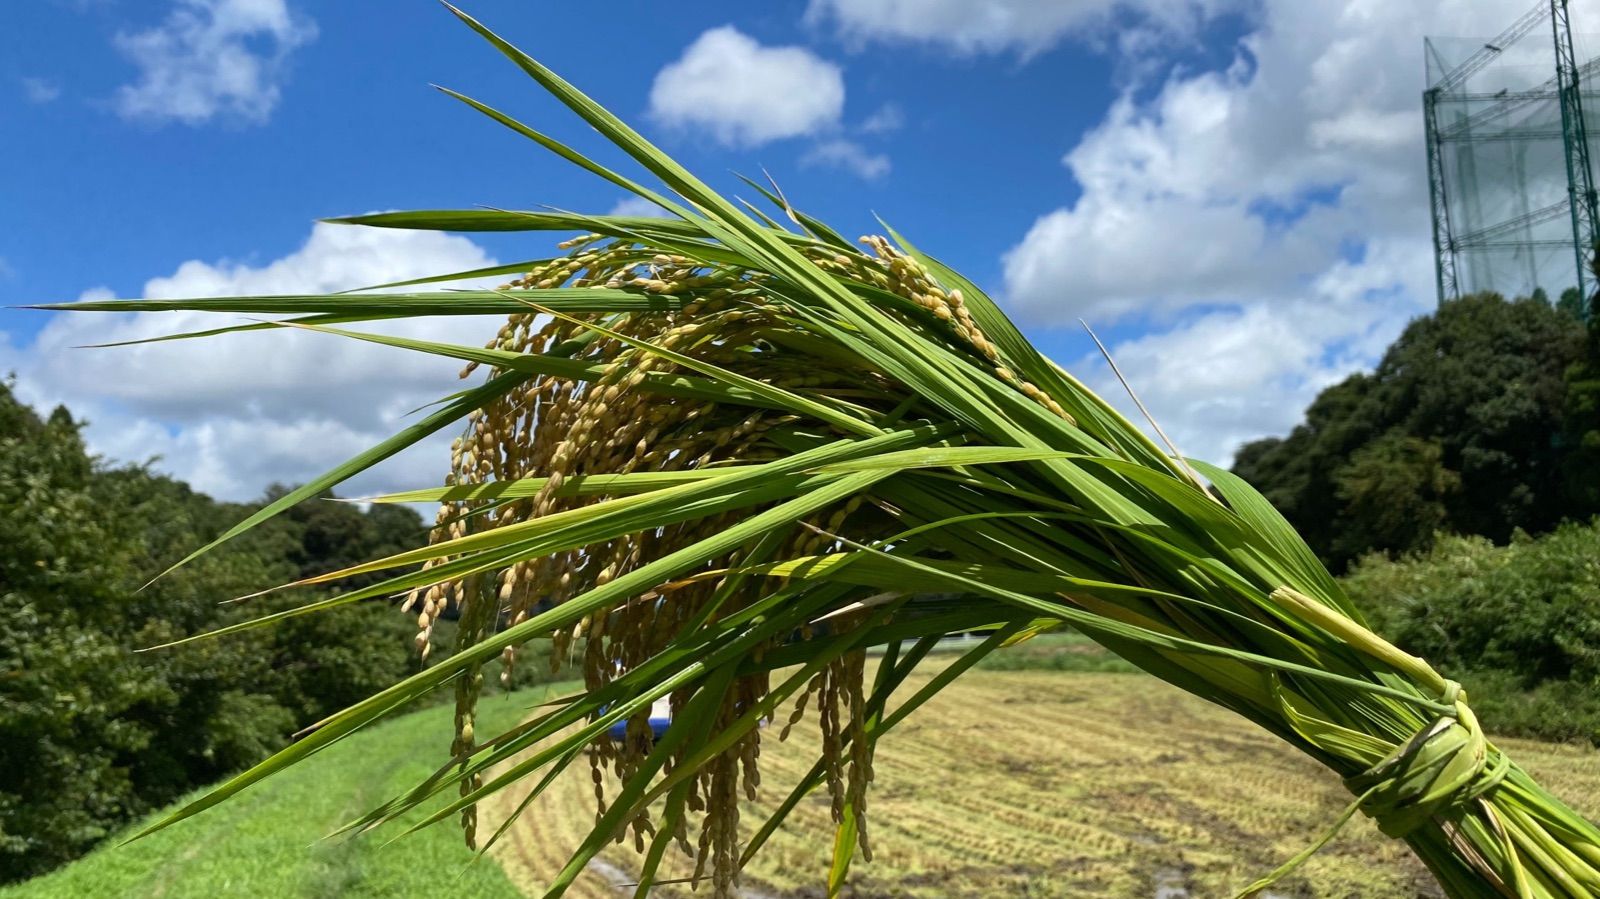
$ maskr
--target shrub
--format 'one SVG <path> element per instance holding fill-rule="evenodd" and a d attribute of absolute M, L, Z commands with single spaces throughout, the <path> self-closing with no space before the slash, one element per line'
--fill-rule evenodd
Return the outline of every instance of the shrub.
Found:
<path fill-rule="evenodd" d="M 1586 738 L 1600 744 L 1600 620 L 1600 522 L 1566 525 L 1537 540 L 1520 534 L 1507 546 L 1497 547 L 1482 537 L 1440 537 L 1431 553 L 1395 562 L 1374 555 L 1361 561 L 1344 581 L 1349 592 L 1397 643 L 1459 677 L 1473 695 L 1487 725 L 1500 731 L 1554 739 Z"/>

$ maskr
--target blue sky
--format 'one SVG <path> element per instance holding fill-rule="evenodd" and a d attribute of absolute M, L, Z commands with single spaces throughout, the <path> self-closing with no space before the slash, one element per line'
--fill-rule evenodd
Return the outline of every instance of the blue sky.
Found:
<path fill-rule="evenodd" d="M 997 293 L 1042 348 L 1111 394 L 1112 386 L 1076 322 L 1085 317 L 1110 343 L 1124 370 L 1187 452 L 1225 461 L 1241 441 L 1287 429 L 1317 388 L 1370 363 L 1407 318 L 1432 305 L 1418 104 L 1423 34 L 1498 31 L 1526 2 L 1431 0 L 1413 5 L 1271 0 L 809 0 L 755 4 L 611 2 L 604 5 L 474 0 L 468 10 L 569 78 L 719 186 L 740 192 L 731 172 L 771 171 L 796 203 L 850 231 L 868 233 L 875 212 Z M 597 138 L 437 5 L 426 0 L 49 0 L 8 6 L 0 17 L 0 305 L 82 297 L 326 290 L 543 253 L 537 237 L 333 234 L 315 218 L 383 209 L 490 206 L 610 210 L 622 195 L 428 87 L 433 81 L 465 92 L 613 162 Z M 23 396 L 39 404 L 65 402 L 91 418 L 90 443 L 116 459 L 162 458 L 161 467 L 229 499 L 253 496 L 270 480 L 301 480 L 383 435 L 416 400 L 450 388 L 449 372 L 308 335 L 145 350 L 70 350 L 72 344 L 177 330 L 187 319 L 74 316 L 0 309 L 0 370 L 15 370 Z M 362 487 L 428 484 L 437 456 L 400 462 Z"/>
<path fill-rule="evenodd" d="M 429 88 L 431 82 L 461 90 L 598 150 L 603 146 L 434 2 L 341 2 L 289 5 L 315 24 L 316 36 L 292 52 L 266 122 L 224 112 L 198 125 L 116 115 L 116 90 L 138 78 L 137 64 L 115 50 L 116 35 L 161 26 L 171 3 L 33 3 L 0 43 L 0 112 L 9 135 L 0 146 L 6 205 L 0 212 L 0 252 L 11 272 L 0 284 L 0 303 L 67 297 L 101 284 L 127 296 L 151 277 L 186 259 L 268 260 L 292 251 L 316 217 L 385 208 L 491 205 L 598 209 L 616 202 L 619 194 Z M 764 165 L 811 210 L 859 230 L 869 229 L 873 212 L 904 223 L 986 282 L 998 278 L 999 259 L 1021 223 L 1072 199 L 1076 190 L 1059 166 L 1059 152 L 1096 121 L 1115 95 L 1115 59 L 1087 52 L 1048 53 L 1029 64 L 1008 58 L 955 60 L 931 47 L 851 53 L 837 36 L 801 25 L 806 4 L 710 4 L 663 16 L 661 3 L 608 4 L 618 21 L 637 20 L 639 29 L 613 29 L 600 50 L 572 38 L 594 27 L 583 5 L 479 0 L 471 9 L 623 116 L 649 126 L 649 92 L 656 73 L 708 28 L 731 24 L 765 46 L 798 40 L 841 65 L 849 87 L 837 133 L 890 160 L 890 175 L 865 180 L 835 166 L 801 163 L 816 142 L 798 138 L 730 148 L 682 129 L 650 128 L 668 150 L 732 191 L 739 187 L 728 171 L 757 175 Z M 41 325 L 41 316 L 5 311 L 0 326 L 24 338 Z M 51 103 L 29 102 L 24 80 L 42 78 L 61 92 Z M 902 123 L 891 132 L 861 133 L 862 126 L 887 108 Z M 500 256 L 529 249 L 521 239 L 478 239 Z M 1071 101 L 1032 108 L 1022 98 L 1064 95 Z M 84 47 L 85 56 L 63 57 L 62 46 Z"/>

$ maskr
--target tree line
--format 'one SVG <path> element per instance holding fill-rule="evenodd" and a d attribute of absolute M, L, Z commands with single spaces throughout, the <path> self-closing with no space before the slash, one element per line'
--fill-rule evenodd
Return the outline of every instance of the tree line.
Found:
<path fill-rule="evenodd" d="M 1600 315 L 1582 316 L 1573 296 L 1554 306 L 1540 295 L 1514 300 L 1482 293 L 1443 303 L 1435 312 L 1412 321 L 1371 372 L 1355 374 L 1321 392 L 1289 435 L 1250 442 L 1239 451 L 1232 470 L 1259 488 L 1336 572 L 1371 551 L 1403 556 L 1428 550 L 1439 533 L 1478 535 L 1504 545 L 1517 532 L 1547 533 L 1564 520 L 1584 520 L 1600 511 Z"/>
<path fill-rule="evenodd" d="M 1345 571 L 1344 587 L 1382 634 L 1464 684 L 1486 726 L 1496 733 L 1600 744 L 1600 524 L 1600 314 L 1592 298 L 1587 316 L 1573 291 L 1553 306 L 1540 294 L 1514 301 L 1487 293 L 1451 301 L 1408 325 L 1371 373 L 1356 374 L 1322 391 L 1290 435 L 1253 442 L 1239 452 L 1234 470 L 1261 489 L 1335 571 Z"/>

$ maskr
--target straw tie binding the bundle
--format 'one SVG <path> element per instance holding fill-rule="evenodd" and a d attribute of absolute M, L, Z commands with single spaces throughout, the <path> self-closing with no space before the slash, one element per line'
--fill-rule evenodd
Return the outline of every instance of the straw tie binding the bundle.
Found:
<path fill-rule="evenodd" d="M 1488 742 L 1459 682 L 1444 678 L 1422 659 L 1408 655 L 1355 621 L 1285 586 L 1272 594 L 1337 633 L 1366 654 L 1408 672 L 1422 682 L 1439 684 L 1441 714 L 1359 773 L 1343 779 L 1345 786 L 1357 797 L 1316 841 L 1271 873 L 1241 890 L 1237 897 L 1252 897 L 1293 871 L 1334 838 L 1357 810 L 1374 819 L 1382 833 L 1403 839 L 1430 821 L 1436 823 L 1469 806 L 1499 786 L 1514 767 L 1510 758 Z M 1335 755 L 1373 755 L 1373 743 L 1325 722 L 1310 718 L 1275 684 L 1287 717 L 1310 743 Z M 1479 806 L 1489 818 L 1516 875 L 1516 896 L 1528 895 L 1514 845 L 1491 804 Z M 1500 873 L 1472 852 L 1468 861 L 1478 865 L 1486 881 L 1501 882 Z"/>
<path fill-rule="evenodd" d="M 1436 822 L 1481 799 L 1502 784 L 1513 768 L 1512 760 L 1488 742 L 1475 715 L 1468 706 L 1459 683 L 1446 680 L 1442 701 L 1452 708 L 1361 773 L 1344 779 L 1344 784 L 1357 797 L 1314 842 L 1278 868 L 1238 892 L 1236 899 L 1251 898 L 1292 872 L 1333 839 L 1358 810 L 1373 819 L 1383 834 L 1402 839 L 1430 821 Z M 1517 851 L 1490 803 L 1479 806 L 1490 819 L 1515 874 L 1512 896 L 1532 896 L 1526 885 L 1526 873 L 1516 861 Z M 1471 852 L 1470 856 L 1487 882 L 1507 886 L 1496 869 Z"/>
<path fill-rule="evenodd" d="M 1382 832 L 1401 839 L 1439 812 L 1451 806 L 1473 801 L 1501 783 L 1511 766 L 1511 760 L 1488 742 L 1459 682 L 1444 678 L 1423 660 L 1402 651 L 1357 622 L 1289 587 L 1280 587 L 1272 596 L 1322 623 L 1363 653 L 1411 674 L 1420 682 L 1438 684 L 1441 714 L 1364 771 L 1343 780 L 1348 789 L 1357 796 L 1355 806 L 1377 822 Z M 1315 733 L 1302 733 L 1314 743 L 1318 742 Z"/>
<path fill-rule="evenodd" d="M 1356 795 L 1362 811 L 1374 819 L 1385 834 L 1402 838 L 1449 806 L 1472 802 L 1501 784 L 1511 767 L 1511 759 L 1489 744 L 1458 683 L 1449 680 L 1443 701 L 1455 708 L 1455 714 L 1442 717 L 1366 771 L 1343 782 Z"/>

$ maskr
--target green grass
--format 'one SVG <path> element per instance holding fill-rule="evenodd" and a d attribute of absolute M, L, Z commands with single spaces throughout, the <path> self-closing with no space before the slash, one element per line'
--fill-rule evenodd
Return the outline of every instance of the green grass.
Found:
<path fill-rule="evenodd" d="M 978 664 L 979 668 L 1002 671 L 1050 671 L 1090 673 L 1138 673 L 1139 669 L 1077 631 L 1065 631 L 1042 634 L 1026 641 L 1000 650 L 982 659 Z"/>
<path fill-rule="evenodd" d="M 298 766 L 220 806 L 132 844 L 117 846 L 118 837 L 79 861 L 44 876 L 0 890 L 2 899 L 80 899 L 104 896 L 179 898 L 224 896 L 317 897 L 421 896 L 449 893 L 484 899 L 521 897 L 497 863 L 487 859 L 473 865 L 458 828 L 444 823 L 385 846 L 386 832 L 320 843 L 320 836 L 431 773 L 448 747 L 452 707 L 434 706 L 376 726 L 327 749 L 307 765 Z M 540 687 L 485 698 L 479 714 L 489 732 L 498 732 L 520 720 L 547 689 Z"/>

